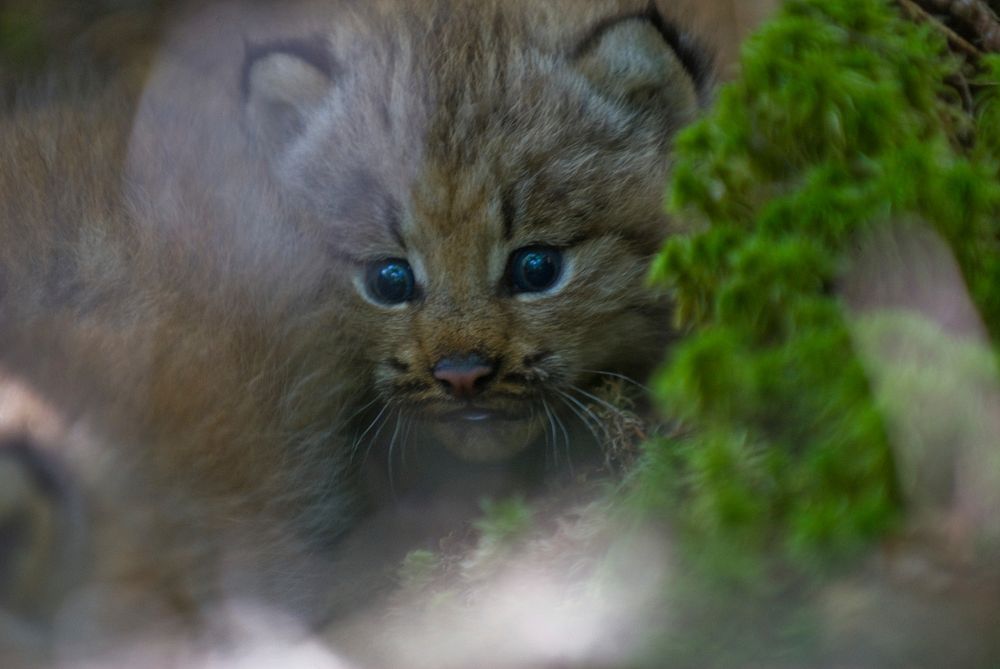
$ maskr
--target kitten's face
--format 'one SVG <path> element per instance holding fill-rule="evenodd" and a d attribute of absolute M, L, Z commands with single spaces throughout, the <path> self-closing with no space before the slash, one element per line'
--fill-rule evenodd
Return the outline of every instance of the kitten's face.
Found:
<path fill-rule="evenodd" d="M 645 283 L 648 264 L 669 231 L 661 204 L 671 135 L 697 111 L 699 82 L 689 54 L 646 2 L 435 2 L 381 4 L 339 20 L 328 40 L 283 45 L 251 55 L 245 76 L 250 126 L 271 157 L 274 172 L 344 281 L 352 287 L 347 303 L 374 391 L 382 404 L 413 417 L 457 454 L 471 460 L 496 460 L 518 452 L 552 426 L 552 411 L 572 416 L 586 397 L 579 392 L 597 372 L 638 373 L 657 361 L 668 325 L 665 303 Z"/>

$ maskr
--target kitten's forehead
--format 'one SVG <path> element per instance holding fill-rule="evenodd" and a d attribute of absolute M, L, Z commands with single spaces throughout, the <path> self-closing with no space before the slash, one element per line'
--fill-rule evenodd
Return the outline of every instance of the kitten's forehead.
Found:
<path fill-rule="evenodd" d="M 585 228 L 567 232 L 565 222 L 607 224 L 599 219 L 610 202 L 632 199 L 637 207 L 658 211 L 666 133 L 661 124 L 637 122 L 637 117 L 619 103 L 597 94 L 574 64 L 576 52 L 604 27 L 623 17 L 648 15 L 650 2 L 533 1 L 529 2 L 482 2 L 472 14 L 446 19 L 440 30 L 445 44 L 461 46 L 423 61 L 430 67 L 434 108 L 429 110 L 423 157 L 438 178 L 429 186 L 439 192 L 438 202 L 448 206 L 421 218 L 421 224 L 439 227 L 442 235 L 453 235 L 457 229 L 473 225 L 494 239 L 514 236 L 512 228 L 535 227 L 524 240 L 560 242 L 590 234 Z M 638 187 L 636 175 L 654 185 L 653 202 Z M 628 225 L 628 212 L 620 211 L 620 225 Z"/>
<path fill-rule="evenodd" d="M 364 191 L 335 198 L 356 205 L 351 213 L 335 206 L 334 218 L 368 221 L 366 237 L 375 234 L 392 241 L 416 232 L 443 239 L 470 225 L 480 233 L 477 241 L 507 237 L 518 220 L 535 224 L 574 216 L 574 212 L 597 212 L 615 189 L 627 188 L 637 170 L 654 180 L 663 155 L 663 132 L 638 129 L 621 107 L 596 94 L 572 66 L 573 54 L 601 26 L 619 18 L 647 14 L 651 3 L 640 0 L 381 0 L 358 4 L 337 24 L 329 42 L 344 72 L 313 140 L 302 143 L 312 151 L 325 146 L 320 169 L 309 189 L 312 193 L 352 190 L 364 181 Z M 344 173 L 365 175 L 363 180 L 347 178 Z M 636 203 L 649 204 L 633 193 Z M 531 217 L 516 216 L 529 209 Z"/>

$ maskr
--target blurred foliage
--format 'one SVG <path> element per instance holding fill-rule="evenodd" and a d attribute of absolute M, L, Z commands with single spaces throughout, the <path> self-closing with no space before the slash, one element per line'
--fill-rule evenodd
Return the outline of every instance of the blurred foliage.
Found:
<path fill-rule="evenodd" d="M 500 500 L 484 499 L 480 503 L 483 514 L 481 518 L 474 522 L 474 526 L 481 536 L 481 543 L 498 546 L 508 544 L 521 538 L 534 527 L 534 520 L 532 508 L 522 497 L 517 496 Z"/>
<path fill-rule="evenodd" d="M 422 548 L 408 552 L 398 570 L 397 580 L 405 589 L 419 589 L 431 584 L 442 567 L 442 558 L 436 553 Z"/>
<path fill-rule="evenodd" d="M 673 214 L 697 222 L 695 234 L 671 239 L 655 264 L 654 280 L 670 288 L 677 302 L 676 325 L 688 335 L 674 350 L 655 385 L 662 409 L 690 427 L 689 436 L 650 443 L 629 490 L 632 497 L 649 515 L 671 517 L 684 539 L 690 565 L 725 581 L 766 588 L 840 565 L 898 524 L 903 504 L 885 419 L 857 351 L 838 287 L 860 242 L 882 226 L 911 220 L 929 224 L 951 247 L 974 299 L 994 337 L 1000 332 L 1000 97 L 1000 58 L 987 56 L 976 70 L 952 54 L 935 27 L 904 20 L 888 0 L 793 0 L 744 47 L 741 78 L 723 88 L 708 115 L 679 136 L 669 199 Z"/>
<path fill-rule="evenodd" d="M 45 13 L 42 4 L 10 3 L 0 7 L 0 63 L 15 70 L 33 69 L 43 63 L 49 47 L 45 27 Z"/>
<path fill-rule="evenodd" d="M 33 80 L 41 75 L 81 66 L 115 70 L 124 63 L 134 61 L 144 48 L 152 48 L 157 39 L 160 17 L 165 10 L 178 3 L 167 0 L 6 0 L 0 3 L 0 102 L 11 97 L 16 86 Z"/>

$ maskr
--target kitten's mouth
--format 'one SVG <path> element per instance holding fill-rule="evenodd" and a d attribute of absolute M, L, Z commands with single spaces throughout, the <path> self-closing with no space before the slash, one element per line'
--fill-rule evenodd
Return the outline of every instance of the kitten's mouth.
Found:
<path fill-rule="evenodd" d="M 531 444 L 540 433 L 541 422 L 526 411 L 470 406 L 466 406 L 433 415 L 426 415 L 424 423 L 428 432 L 450 451 L 464 460 L 478 462 L 497 462 L 511 457 Z"/>
<path fill-rule="evenodd" d="M 525 414 L 486 408 L 472 407 L 466 407 L 446 413 L 440 419 L 446 421 L 453 421 L 471 423 L 481 423 L 495 421 L 510 421 L 523 420 L 528 416 Z"/>

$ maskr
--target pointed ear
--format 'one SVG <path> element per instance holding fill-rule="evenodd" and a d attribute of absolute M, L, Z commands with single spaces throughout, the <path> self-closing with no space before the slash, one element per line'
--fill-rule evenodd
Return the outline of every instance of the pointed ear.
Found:
<path fill-rule="evenodd" d="M 337 67 L 327 42 L 321 37 L 305 40 L 293 40 L 260 45 L 247 45 L 241 80 L 244 127 L 257 146 L 269 154 L 280 152 L 302 132 L 309 115 L 318 107 L 330 92 L 337 74 Z"/>
<path fill-rule="evenodd" d="M 577 48 L 574 55 L 577 65 L 598 91 L 612 99 L 642 107 L 667 104 L 663 111 L 696 109 L 704 99 L 711 80 L 709 61 L 693 42 L 664 20 L 654 8 L 644 13 L 613 18 L 596 26 Z"/>

